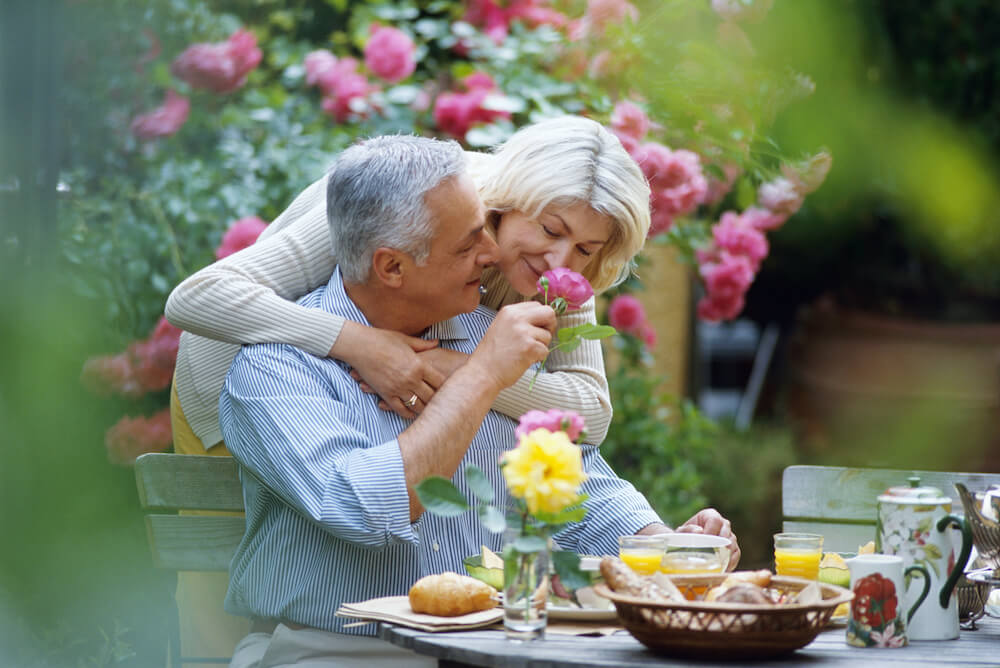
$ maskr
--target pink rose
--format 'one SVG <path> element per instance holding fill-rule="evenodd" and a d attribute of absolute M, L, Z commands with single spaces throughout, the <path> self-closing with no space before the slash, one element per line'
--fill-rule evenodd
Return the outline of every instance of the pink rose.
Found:
<path fill-rule="evenodd" d="M 551 8 L 538 6 L 531 0 L 518 2 L 511 2 L 507 15 L 510 20 L 521 19 L 529 27 L 534 28 L 541 25 L 550 25 L 557 28 L 568 26 L 569 20 L 565 14 Z"/>
<path fill-rule="evenodd" d="M 260 62 L 262 54 L 252 33 L 242 29 L 235 32 L 226 42 L 216 43 L 199 43 L 191 45 L 174 60 L 171 66 L 171 72 L 194 88 L 206 89 L 218 93 L 232 92 L 245 84 L 247 76 Z"/>
<path fill-rule="evenodd" d="M 482 28 L 485 34 L 496 44 L 501 44 L 507 36 L 509 28 L 509 21 L 505 9 L 494 0 L 469 0 L 466 5 L 466 11 L 462 19 L 475 26 Z"/>
<path fill-rule="evenodd" d="M 760 262 L 767 256 L 769 249 L 768 243 L 763 233 L 732 210 L 723 213 L 718 223 L 713 226 L 712 230 L 713 238 L 717 247 L 734 255 L 743 255 L 750 259 L 755 271 L 759 266 Z"/>
<path fill-rule="evenodd" d="M 86 389 L 100 396 L 108 396 L 114 394 L 130 398 L 136 398 L 142 396 L 145 392 L 136 378 L 131 361 L 131 356 L 124 353 L 115 355 L 94 357 L 87 360 L 82 368 L 81 381 Z"/>
<path fill-rule="evenodd" d="M 735 295 L 743 295 L 752 283 L 754 276 L 754 270 L 750 259 L 742 255 L 735 255 L 725 251 L 718 251 L 715 261 L 706 262 L 700 265 L 699 271 L 709 295 L 715 297 L 729 298 Z"/>
<path fill-rule="evenodd" d="M 580 274 L 567 268 L 559 267 L 543 273 L 536 286 L 545 297 L 547 302 L 551 303 L 556 299 L 561 298 L 566 301 L 567 309 L 571 311 L 579 309 L 585 302 L 593 296 L 593 289 L 588 280 Z M 547 281 L 547 289 L 543 282 L 543 281 Z"/>
<path fill-rule="evenodd" d="M 758 200 L 760 204 L 774 213 L 789 216 L 797 212 L 803 203 L 804 196 L 796 187 L 794 183 L 786 178 L 780 177 L 775 180 L 761 185 L 758 190 Z"/>
<path fill-rule="evenodd" d="M 481 90 L 492 91 L 497 88 L 496 84 L 490 75 L 481 71 L 476 71 L 464 77 L 461 81 L 467 91 Z"/>
<path fill-rule="evenodd" d="M 775 229 L 781 226 L 787 218 L 787 216 L 774 213 L 769 210 L 756 207 L 748 207 L 741 215 L 742 219 L 747 223 L 762 232 Z"/>
<path fill-rule="evenodd" d="M 651 206 L 672 218 L 690 213 L 702 202 L 707 191 L 707 182 L 702 172 L 699 155 L 683 149 L 673 151 L 659 143 L 647 142 L 640 147 L 634 156 L 650 184 L 652 195 Z"/>
<path fill-rule="evenodd" d="M 169 448 L 172 442 L 172 433 L 169 409 L 164 409 L 150 417 L 124 417 L 105 433 L 105 443 L 109 460 L 116 465 L 131 466 L 139 455 L 151 452 L 162 452 Z"/>
<path fill-rule="evenodd" d="M 370 108 L 366 97 L 376 89 L 371 86 L 365 76 L 350 69 L 354 65 L 344 62 L 353 59 L 342 59 L 336 68 L 328 74 L 329 80 L 326 84 L 328 89 L 321 102 L 322 109 L 340 123 L 347 121 L 353 116 L 364 116 Z"/>
<path fill-rule="evenodd" d="M 650 124 L 649 118 L 644 111 L 634 104 L 628 101 L 621 101 L 615 105 L 610 118 L 611 127 L 617 132 L 631 137 L 640 142 L 649 130 Z"/>
<path fill-rule="evenodd" d="M 639 329 L 638 336 L 643 341 L 647 348 L 651 348 L 655 347 L 657 340 L 657 335 L 654 326 L 648 320 L 642 323 Z"/>
<path fill-rule="evenodd" d="M 608 308 L 608 320 L 610 325 L 620 331 L 630 333 L 638 332 L 640 327 L 646 320 L 646 315 L 643 305 L 636 297 L 626 294 L 615 296 Z"/>
<path fill-rule="evenodd" d="M 515 431 L 515 437 L 519 439 L 537 429 L 545 429 L 551 432 L 564 431 L 570 440 L 575 442 L 586 434 L 584 419 L 576 412 L 557 409 L 551 409 L 545 412 L 537 410 L 532 410 L 522 415 Z"/>
<path fill-rule="evenodd" d="M 485 109 L 482 105 L 488 95 L 495 91 L 497 87 L 490 76 L 482 72 L 474 72 L 463 79 L 462 84 L 469 92 L 446 92 L 439 95 L 435 101 L 433 115 L 436 127 L 456 137 L 463 138 L 473 124 L 492 122 L 499 118 L 510 118 L 510 112 Z"/>
<path fill-rule="evenodd" d="M 305 56 L 303 63 L 306 74 L 305 81 L 308 86 L 320 85 L 323 78 L 328 72 L 332 71 L 339 61 L 329 50 L 323 49 L 319 49 L 311 52 Z"/>
<path fill-rule="evenodd" d="M 415 70 L 416 66 L 414 41 L 407 34 L 393 27 L 378 27 L 374 31 L 364 48 L 365 64 L 371 72 L 392 84 L 398 83 L 411 75 Z"/>
<path fill-rule="evenodd" d="M 715 322 L 726 320 L 731 320 L 737 317 L 744 307 L 744 299 L 743 295 L 737 295 L 729 297 L 722 297 L 707 295 L 699 300 L 697 307 L 697 314 L 699 318 L 706 321 Z"/>
<path fill-rule="evenodd" d="M 131 129 L 134 135 L 141 139 L 152 139 L 171 135 L 178 131 L 188 118 L 190 109 L 189 99 L 179 95 L 172 90 L 168 90 L 163 105 L 146 114 L 138 116 L 131 122 Z"/>
<path fill-rule="evenodd" d="M 220 260 L 253 244 L 266 227 L 267 223 L 257 217 L 246 217 L 233 222 L 225 232 L 219 246 L 215 252 L 216 259 Z"/>

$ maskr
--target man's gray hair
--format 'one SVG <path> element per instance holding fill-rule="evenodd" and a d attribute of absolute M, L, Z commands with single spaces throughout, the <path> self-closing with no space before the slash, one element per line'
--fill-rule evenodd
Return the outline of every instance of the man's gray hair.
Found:
<path fill-rule="evenodd" d="M 403 135 L 393 135 L 371 138 L 347 148 L 338 157 L 327 176 L 327 216 L 334 256 L 339 264 L 344 281 L 363 284 L 369 277 L 374 251 L 381 246 L 406 251 L 420 264 L 428 257 L 435 228 L 423 197 L 445 180 L 464 172 L 466 165 L 463 151 L 457 142 Z"/>

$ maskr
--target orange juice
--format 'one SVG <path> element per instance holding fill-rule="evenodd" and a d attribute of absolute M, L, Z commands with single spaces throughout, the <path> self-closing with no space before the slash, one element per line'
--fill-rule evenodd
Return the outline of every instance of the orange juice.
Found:
<path fill-rule="evenodd" d="M 818 578 L 821 551 L 808 549 L 775 548 L 775 568 L 778 575 L 798 576 L 814 580 Z"/>
<path fill-rule="evenodd" d="M 636 549 L 626 550 L 621 551 L 619 556 L 632 570 L 641 575 L 650 575 L 656 572 L 659 568 L 663 554 L 661 550 L 649 549 L 651 550 Z"/>

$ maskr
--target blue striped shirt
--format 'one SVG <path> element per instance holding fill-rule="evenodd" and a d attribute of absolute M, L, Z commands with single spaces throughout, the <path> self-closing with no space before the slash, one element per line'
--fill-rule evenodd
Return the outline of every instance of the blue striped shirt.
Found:
<path fill-rule="evenodd" d="M 450 519 L 425 513 L 411 524 L 404 472 L 397 437 L 411 422 L 378 408 L 375 396 L 363 393 L 340 361 L 315 357 L 287 344 L 246 345 L 234 360 L 220 398 L 220 422 L 227 446 L 240 465 L 248 528 L 230 565 L 230 585 L 225 606 L 230 613 L 251 617 L 277 618 L 327 630 L 359 634 L 373 634 L 371 625 L 344 629 L 345 620 L 334 616 L 340 603 L 406 593 L 413 582 L 425 575 L 447 570 L 463 573 L 462 557 L 479 553 L 481 544 L 499 551 L 501 536 L 484 530 L 474 512 Z M 590 554 L 616 554 L 618 535 L 630 534 L 659 519 L 639 492 L 612 472 L 594 446 L 584 446 L 584 462 L 589 478 L 581 490 L 590 495 L 588 518 L 555 536 L 560 547 Z M 482 468 L 496 490 L 495 504 L 504 508 L 509 501 L 498 464 L 500 454 L 514 445 L 514 420 L 490 411 L 472 441 L 453 481 L 468 498 L 473 498 L 463 473 L 468 464 Z M 471 354 L 496 314 L 482 307 L 431 327 L 425 335 L 454 350 Z M 338 269 L 328 284 L 299 300 L 302 305 L 325 310 L 367 325 L 367 320 L 345 293 Z"/>

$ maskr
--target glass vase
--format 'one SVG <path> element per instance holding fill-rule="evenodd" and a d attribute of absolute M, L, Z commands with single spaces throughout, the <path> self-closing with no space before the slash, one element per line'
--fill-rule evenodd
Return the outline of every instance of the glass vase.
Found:
<path fill-rule="evenodd" d="M 537 536 L 523 536 L 518 531 L 509 530 L 505 535 L 503 552 L 504 564 L 504 624 L 507 638 L 516 641 L 530 641 L 543 639 L 547 622 L 547 609 L 550 549 L 547 539 Z"/>

